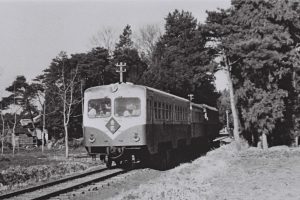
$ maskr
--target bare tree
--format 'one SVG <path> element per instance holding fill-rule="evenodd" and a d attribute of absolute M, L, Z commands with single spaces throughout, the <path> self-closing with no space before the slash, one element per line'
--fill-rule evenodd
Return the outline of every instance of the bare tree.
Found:
<path fill-rule="evenodd" d="M 6 135 L 5 134 L 5 123 L 3 111 L 3 106 L 1 101 L 1 113 L 2 127 L 1 142 L 1 155 L 5 154 L 4 153 L 4 140 Z"/>
<path fill-rule="evenodd" d="M 1 153 L 3 156 L 4 152 L 4 146 L 5 132 L 5 123 L 3 114 L 3 110 L 1 108 L 1 113 L 2 127 L 1 142 Z"/>
<path fill-rule="evenodd" d="M 46 96 L 45 94 L 47 89 L 45 84 L 43 84 L 40 80 L 36 79 L 37 83 L 32 84 L 32 85 L 30 86 L 35 88 L 35 92 L 34 96 L 36 101 L 35 102 L 39 107 L 39 114 L 42 118 L 42 130 L 41 134 L 42 142 L 42 152 L 44 152 L 45 139 L 46 127 L 46 119 L 47 115 L 49 115 L 55 112 L 56 111 L 46 113 L 46 104 L 47 106 L 46 100 Z M 47 102 L 51 102 L 51 103 L 55 102 L 55 99 L 53 99 L 49 97 L 48 99 L 47 97 Z M 52 95 L 55 96 L 55 94 Z M 49 89 L 48 91 L 50 91 Z"/>
<path fill-rule="evenodd" d="M 111 55 L 113 51 L 114 50 L 117 39 L 116 31 L 111 27 L 104 27 L 96 33 L 90 40 L 91 44 L 94 46 L 98 46 L 106 48 Z"/>
<path fill-rule="evenodd" d="M 144 55 L 145 58 L 149 61 L 151 57 L 154 50 L 156 44 L 159 38 L 161 37 L 162 33 L 161 28 L 157 25 L 153 24 L 149 24 L 144 26 L 139 29 L 139 32 L 136 36 L 135 34 L 136 42 L 136 47 L 139 51 L 140 53 Z"/>
<path fill-rule="evenodd" d="M 46 127 L 45 129 L 46 125 L 46 120 L 45 122 L 46 114 L 46 105 L 45 96 L 45 92 L 40 90 L 37 90 L 37 92 L 35 96 L 36 96 L 38 103 L 42 110 L 41 109 L 40 115 L 42 115 L 42 131 L 41 135 L 42 141 L 42 153 L 44 153 L 44 142 Z"/>
<path fill-rule="evenodd" d="M 58 94 L 60 97 L 63 103 L 63 112 L 62 110 L 63 118 L 63 122 L 65 134 L 65 145 L 66 151 L 65 155 L 67 159 L 69 156 L 68 134 L 68 127 L 71 115 L 72 115 L 72 108 L 73 106 L 78 104 L 82 101 L 81 97 L 77 99 L 74 94 L 75 87 L 77 87 L 80 83 L 81 82 L 77 80 L 78 66 L 77 64 L 76 69 L 75 69 L 71 71 L 71 78 L 67 78 L 66 75 L 65 66 L 64 61 L 62 65 L 61 75 L 61 79 L 58 79 L 56 86 L 57 86 L 59 92 Z"/>

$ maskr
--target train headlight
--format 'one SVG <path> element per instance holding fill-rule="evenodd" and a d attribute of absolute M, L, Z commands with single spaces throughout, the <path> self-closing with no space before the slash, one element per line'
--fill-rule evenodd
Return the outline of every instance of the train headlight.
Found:
<path fill-rule="evenodd" d="M 140 140 L 140 136 L 139 138 L 138 133 L 134 133 L 134 135 L 133 139 L 135 142 L 139 142 Z"/>
<path fill-rule="evenodd" d="M 92 134 L 91 133 L 89 140 L 90 143 L 94 143 L 96 139 L 94 135 Z"/>

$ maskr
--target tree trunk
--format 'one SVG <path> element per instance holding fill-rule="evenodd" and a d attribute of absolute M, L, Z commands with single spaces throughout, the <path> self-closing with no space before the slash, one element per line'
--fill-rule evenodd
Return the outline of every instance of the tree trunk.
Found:
<path fill-rule="evenodd" d="M 36 135 L 36 144 L 38 147 L 38 139 L 37 134 L 36 127 L 34 123 L 33 114 L 32 116 L 31 108 L 29 104 L 29 103 L 28 99 L 26 102 L 27 106 L 28 111 L 29 109 L 30 116 L 32 123 L 32 127 L 34 131 L 35 137 Z"/>
<path fill-rule="evenodd" d="M 13 154 L 13 158 L 15 154 L 15 131 L 13 127 L 12 136 L 12 142 Z"/>
<path fill-rule="evenodd" d="M 13 158 L 15 154 L 15 135 L 16 121 L 16 111 L 14 114 L 14 123 L 12 133 L 12 139 L 13 153 Z"/>
<path fill-rule="evenodd" d="M 226 74 L 227 76 L 229 89 L 230 97 L 230 101 L 231 109 L 233 117 L 233 123 L 234 127 L 233 132 L 234 138 L 236 142 L 238 150 L 241 148 L 240 144 L 239 127 L 239 123 L 238 114 L 235 101 L 233 85 L 230 74 L 229 67 L 228 65 L 227 67 Z"/>
<path fill-rule="evenodd" d="M 262 143 L 263 149 L 268 149 L 268 145 L 266 133 L 265 135 L 263 132 L 262 137 Z"/>
<path fill-rule="evenodd" d="M 67 159 L 69 157 L 69 153 L 68 140 L 68 131 L 67 124 L 64 124 L 65 134 L 65 155 Z"/>
<path fill-rule="evenodd" d="M 295 91 L 297 92 L 296 87 L 296 72 L 294 67 L 293 72 L 293 77 L 292 75 L 293 82 L 293 86 Z M 294 131 L 297 133 L 296 123 L 295 118 L 297 117 L 293 117 Z M 298 147 L 298 136 L 295 136 L 295 146 Z M 298 97 L 296 97 L 296 106 L 298 103 Z M 293 116 L 295 116 L 294 114 Z"/>
<path fill-rule="evenodd" d="M 13 154 L 13 158 L 15 154 L 15 134 L 13 130 L 12 135 L 12 142 Z"/>
<path fill-rule="evenodd" d="M 1 140 L 1 146 L 2 144 L 1 149 L 1 155 L 5 154 L 4 153 L 4 135 Z"/>
<path fill-rule="evenodd" d="M 68 138 L 68 118 L 66 117 L 69 117 L 67 113 L 66 114 L 67 108 L 66 101 L 67 97 L 66 99 L 66 92 L 64 95 L 64 100 L 63 113 L 64 123 L 65 139 L 65 155 L 67 159 L 69 155 Z"/>
<path fill-rule="evenodd" d="M 44 143 L 45 139 L 44 141 L 45 133 L 45 112 L 46 106 L 44 101 L 43 110 L 43 120 L 42 135 L 42 153 L 44 153 L 44 146 L 45 144 Z"/>
<path fill-rule="evenodd" d="M 1 153 L 3 156 L 4 152 L 4 144 L 5 130 L 5 125 L 4 118 L 1 110 L 2 127 L 2 132 L 1 145 L 2 145 L 1 148 Z"/>

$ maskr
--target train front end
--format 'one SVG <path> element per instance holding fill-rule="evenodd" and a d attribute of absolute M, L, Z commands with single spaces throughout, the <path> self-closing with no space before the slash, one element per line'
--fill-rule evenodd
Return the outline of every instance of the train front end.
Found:
<path fill-rule="evenodd" d="M 146 148 L 146 140 L 145 136 L 146 128 L 146 104 L 145 95 L 146 91 L 143 87 L 130 84 L 115 84 L 104 86 L 99 86 L 87 89 L 84 95 L 84 110 L 83 117 L 84 139 L 84 144 L 87 150 L 90 155 L 100 155 L 100 159 L 105 159 L 107 166 L 110 167 L 113 160 L 117 165 L 119 165 L 138 160 Z"/>

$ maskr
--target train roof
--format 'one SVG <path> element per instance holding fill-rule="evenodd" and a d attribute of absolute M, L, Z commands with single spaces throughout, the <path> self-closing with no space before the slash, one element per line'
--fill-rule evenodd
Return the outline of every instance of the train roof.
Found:
<path fill-rule="evenodd" d="M 175 95 L 162 91 L 157 89 L 146 86 L 141 86 L 144 87 L 151 91 L 162 94 L 167 96 L 172 97 L 176 99 L 181 100 L 185 102 L 189 102 L 189 100 Z"/>
<path fill-rule="evenodd" d="M 172 94 L 156 89 L 151 87 L 140 85 L 136 85 L 132 83 L 114 83 L 116 84 L 105 85 L 92 87 L 85 90 L 85 92 L 88 92 L 98 88 L 102 88 L 113 87 L 115 85 L 120 85 L 125 86 L 125 85 L 138 87 L 140 88 L 144 88 L 151 91 L 165 95 L 188 103 L 189 101 L 189 100 Z M 219 111 L 216 108 L 209 106 L 205 104 L 200 104 L 192 103 L 192 106 L 202 108 L 202 109 L 204 108 L 215 111 Z"/>

